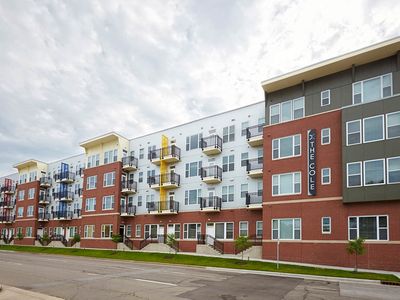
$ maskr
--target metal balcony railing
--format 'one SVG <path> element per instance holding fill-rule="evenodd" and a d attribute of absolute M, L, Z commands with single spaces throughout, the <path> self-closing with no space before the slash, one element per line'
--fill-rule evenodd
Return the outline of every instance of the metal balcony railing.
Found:
<path fill-rule="evenodd" d="M 73 211 L 52 211 L 52 215 L 53 219 L 67 219 L 69 220 L 73 218 Z"/>
<path fill-rule="evenodd" d="M 180 159 L 181 153 L 181 149 L 175 145 L 172 145 L 170 146 L 158 149 L 152 150 L 148 153 L 148 158 L 150 161 L 157 160 L 161 160 L 168 156 L 170 156 L 178 159 L 179 161 Z"/>
<path fill-rule="evenodd" d="M 15 205 L 15 200 L 4 200 L 0 201 L 0 207 L 14 207 Z"/>
<path fill-rule="evenodd" d="M 55 174 L 54 176 L 54 180 L 57 181 L 74 181 L 75 179 L 75 173 L 67 171 L 65 172 L 60 172 Z"/>
<path fill-rule="evenodd" d="M 75 173 L 77 176 L 81 176 L 81 178 L 84 174 L 85 167 L 84 169 L 84 167 L 80 167 L 82 168 L 77 169 Z"/>
<path fill-rule="evenodd" d="M 132 167 L 137 168 L 138 166 L 138 159 L 136 157 L 132 156 L 127 156 L 122 158 L 122 166 L 125 167 L 129 166 Z"/>
<path fill-rule="evenodd" d="M 15 215 L 3 215 L 1 216 L 0 217 L 0 222 L 6 223 L 10 223 L 15 221 Z"/>
<path fill-rule="evenodd" d="M 256 170 L 262 170 L 263 168 L 263 157 L 258 157 L 260 158 L 251 159 L 247 160 L 246 169 L 247 173 L 248 172 Z"/>
<path fill-rule="evenodd" d="M 44 176 L 40 178 L 40 185 L 43 186 L 51 186 L 52 182 L 52 181 L 51 177 L 46 177 Z"/>
<path fill-rule="evenodd" d="M 212 147 L 218 149 L 222 151 L 222 146 L 223 142 L 221 137 L 217 135 L 212 135 L 207 137 L 201 138 L 200 143 L 200 145 L 203 151 L 205 148 Z"/>
<path fill-rule="evenodd" d="M 137 189 L 137 182 L 133 180 L 127 180 L 125 181 L 121 181 L 121 190 L 125 190 L 126 189 L 136 191 Z"/>
<path fill-rule="evenodd" d="M 212 166 L 206 167 L 202 167 L 200 170 L 200 174 L 202 181 L 204 178 L 211 177 L 217 179 L 222 180 L 222 168 L 216 165 Z"/>
<path fill-rule="evenodd" d="M 168 200 L 166 201 L 160 201 L 148 202 L 147 205 L 148 212 L 158 212 L 167 211 L 179 213 L 179 202 L 172 200 Z"/>
<path fill-rule="evenodd" d="M 212 208 L 215 210 L 221 210 L 222 202 L 222 201 L 221 197 L 216 196 L 213 196 L 209 197 L 200 197 L 200 207 L 202 211 L 205 208 Z"/>
<path fill-rule="evenodd" d="M 174 172 L 170 172 L 170 173 L 156 175 L 154 176 L 149 176 L 148 180 L 149 184 L 149 186 L 155 185 L 159 185 L 160 186 L 163 184 L 168 183 L 175 184 L 179 186 L 180 184 L 180 175 Z"/>
<path fill-rule="evenodd" d="M 136 213 L 136 205 L 121 205 L 121 206 L 120 210 L 121 214 L 132 216 L 134 216 Z"/>
<path fill-rule="evenodd" d="M 2 191 L 0 192 L 9 193 L 15 193 L 16 189 L 16 185 L 3 185 L 4 186 L 1 186 L 0 190 Z"/>
<path fill-rule="evenodd" d="M 253 126 L 247 128 L 246 131 L 246 136 L 247 140 L 248 140 L 254 137 L 261 136 L 263 135 L 263 128 L 265 124 L 261 124 Z"/>
<path fill-rule="evenodd" d="M 38 219 L 39 221 L 44 220 L 49 220 L 51 216 L 51 214 L 47 212 L 39 212 L 38 217 Z"/>
<path fill-rule="evenodd" d="M 69 200 L 74 199 L 74 193 L 71 191 L 58 191 L 60 192 L 55 192 L 54 191 L 53 196 L 55 200 L 61 200 L 59 201 L 65 200 Z"/>
<path fill-rule="evenodd" d="M 246 205 L 248 206 L 252 204 L 262 204 L 263 200 L 262 193 L 262 191 L 260 191 L 258 192 L 246 193 Z"/>

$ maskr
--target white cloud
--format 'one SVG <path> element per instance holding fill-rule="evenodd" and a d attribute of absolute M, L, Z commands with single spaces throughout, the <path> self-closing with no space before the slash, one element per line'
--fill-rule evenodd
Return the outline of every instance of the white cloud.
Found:
<path fill-rule="evenodd" d="M 0 150 L 0 175 L 12 172 L 11 164 L 32 157 L 47 161 L 82 152 L 77 143 L 83 140 L 114 129 L 129 138 L 214 113 L 262 100 L 264 96 L 259 82 L 270 77 L 377 42 L 400 35 L 400 2 L 394 1 L 227 1 L 86 1 L 76 0 L 67 2 L 51 1 L 1 1 L 0 6 Z"/>

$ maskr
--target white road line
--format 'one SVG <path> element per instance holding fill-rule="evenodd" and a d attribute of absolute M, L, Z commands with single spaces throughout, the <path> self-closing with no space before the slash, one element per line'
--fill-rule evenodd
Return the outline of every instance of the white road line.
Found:
<path fill-rule="evenodd" d="M 160 284 L 171 286 L 177 286 L 176 284 L 164 282 L 156 281 L 141 279 L 134 279 L 137 281 L 146 282 Z"/>

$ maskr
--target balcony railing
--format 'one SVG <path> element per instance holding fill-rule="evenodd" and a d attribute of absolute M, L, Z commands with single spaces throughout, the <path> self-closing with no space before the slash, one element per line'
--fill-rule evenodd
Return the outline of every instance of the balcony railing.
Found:
<path fill-rule="evenodd" d="M 147 208 L 149 213 L 167 213 L 165 212 L 174 213 L 178 213 L 179 211 L 179 202 L 172 200 L 168 200 L 166 201 L 160 201 L 148 202 L 147 204 Z"/>
<path fill-rule="evenodd" d="M 247 207 L 256 206 L 258 207 L 262 205 L 263 199 L 262 195 L 262 191 L 257 191 L 259 192 L 246 193 L 246 205 Z"/>
<path fill-rule="evenodd" d="M 151 162 L 158 164 L 161 160 L 165 160 L 167 162 L 175 162 L 180 160 L 181 153 L 181 149 L 174 145 L 149 151 L 148 158 Z"/>
<path fill-rule="evenodd" d="M 49 194 L 45 193 L 39 193 L 39 203 L 42 204 L 49 203 L 51 199 L 51 196 Z"/>
<path fill-rule="evenodd" d="M 170 172 L 170 173 L 161 174 L 153 176 L 149 176 L 148 180 L 149 186 L 154 188 L 160 187 L 162 186 L 167 188 L 172 187 L 176 187 L 180 185 L 180 175 L 174 172 Z"/>
<path fill-rule="evenodd" d="M 201 179 L 205 182 L 210 183 L 214 183 L 221 182 L 222 180 L 222 168 L 216 165 L 212 166 L 206 167 L 202 167 L 200 170 Z"/>
<path fill-rule="evenodd" d="M 263 168 L 263 157 L 258 157 L 260 158 L 251 159 L 247 160 L 246 171 L 249 172 L 256 170 L 262 170 Z"/>
<path fill-rule="evenodd" d="M 1 189 L 1 192 L 8 194 L 14 194 L 16 190 L 16 185 L 2 185 L 0 191 Z"/>
<path fill-rule="evenodd" d="M 260 124 L 258 125 L 252 126 L 247 128 L 246 131 L 246 135 L 248 143 L 252 146 L 261 146 L 263 143 L 263 128 L 265 124 Z"/>
<path fill-rule="evenodd" d="M 121 205 L 120 212 L 121 212 L 121 216 L 135 216 L 136 212 L 136 205 Z"/>
<path fill-rule="evenodd" d="M 75 173 L 67 171 L 65 172 L 60 172 L 54 175 L 54 180 L 57 182 L 73 182 L 75 179 Z"/>
<path fill-rule="evenodd" d="M 218 154 L 222 152 L 222 147 L 223 141 L 222 143 L 222 138 L 217 135 L 212 135 L 201 139 L 200 141 L 200 145 L 202 149 L 202 150 L 205 154 L 210 155 Z"/>
<path fill-rule="evenodd" d="M 0 201 L 0 207 L 7 208 L 13 208 L 15 205 L 15 200 L 2 200 L 4 201 Z"/>
<path fill-rule="evenodd" d="M 212 210 L 217 211 L 221 210 L 222 201 L 221 197 L 216 196 L 213 196 L 209 197 L 200 197 L 200 206 L 201 210 Z"/>
<path fill-rule="evenodd" d="M 85 168 L 84 167 L 80 167 L 82 168 L 77 169 L 75 173 L 77 176 L 83 177 L 84 176 L 84 172 Z"/>
<path fill-rule="evenodd" d="M 137 189 L 137 182 L 132 180 L 126 180 L 122 181 L 121 182 L 121 191 L 124 193 L 128 193 L 126 194 L 132 193 L 136 193 Z"/>
<path fill-rule="evenodd" d="M 39 212 L 38 216 L 38 220 L 41 221 L 46 221 L 50 220 L 51 214 L 47 212 Z"/>
<path fill-rule="evenodd" d="M 44 177 L 44 176 L 40 178 L 40 186 L 46 188 L 51 186 L 52 182 L 52 181 L 51 177 Z"/>
<path fill-rule="evenodd" d="M 73 211 L 52 211 L 52 215 L 53 219 L 60 219 L 71 220 L 73 217 Z"/>
<path fill-rule="evenodd" d="M 0 217 L 0 222 L 3 223 L 11 223 L 15 221 L 15 215 L 3 215 L 1 216 Z"/>
<path fill-rule="evenodd" d="M 73 201 L 74 197 L 74 193 L 71 191 L 63 191 L 61 192 L 54 192 L 53 195 L 54 199 L 60 201 Z"/>
<path fill-rule="evenodd" d="M 122 168 L 127 171 L 132 171 L 137 169 L 138 167 L 138 160 L 136 157 L 132 156 L 127 156 L 122 158 Z"/>

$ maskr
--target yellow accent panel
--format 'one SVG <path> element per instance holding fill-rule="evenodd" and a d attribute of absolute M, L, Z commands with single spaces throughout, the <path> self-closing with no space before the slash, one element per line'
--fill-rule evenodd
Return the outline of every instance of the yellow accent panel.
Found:
<path fill-rule="evenodd" d="M 168 151 L 167 149 L 169 141 L 167 136 L 163 135 L 162 134 L 161 141 L 161 147 L 162 149 L 160 155 L 163 156 L 169 154 L 163 152 Z M 167 165 L 163 160 L 161 156 L 160 169 L 160 175 L 162 174 L 166 174 L 167 172 Z M 159 193 L 160 193 L 160 202 L 163 201 L 163 202 L 166 201 L 166 191 L 161 185 Z M 160 178 L 160 182 L 162 185 L 162 178 Z"/>

